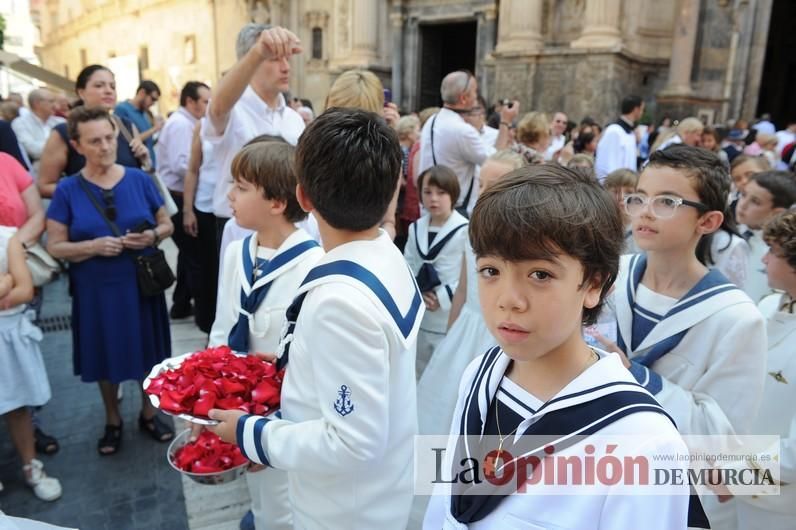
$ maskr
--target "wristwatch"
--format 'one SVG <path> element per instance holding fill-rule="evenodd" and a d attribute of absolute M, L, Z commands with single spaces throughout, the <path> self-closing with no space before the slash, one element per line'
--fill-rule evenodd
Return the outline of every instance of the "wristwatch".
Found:
<path fill-rule="evenodd" d="M 160 240 L 160 238 L 157 231 L 157 227 L 155 227 L 150 230 L 153 232 L 154 237 L 153 246 L 157 246 L 159 244 Z"/>

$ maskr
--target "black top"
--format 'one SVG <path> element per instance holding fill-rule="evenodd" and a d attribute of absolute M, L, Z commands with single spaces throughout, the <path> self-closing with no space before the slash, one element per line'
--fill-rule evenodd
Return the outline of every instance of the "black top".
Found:
<path fill-rule="evenodd" d="M 10 125 L 7 121 L 0 120 L 0 151 L 4 152 L 10 155 L 20 162 L 20 163 L 26 170 L 30 169 L 27 164 L 22 154 L 18 139 Z"/>
<path fill-rule="evenodd" d="M 61 137 L 68 147 L 67 163 L 63 171 L 63 176 L 67 176 L 75 174 L 82 170 L 85 165 L 85 158 L 76 151 L 74 149 L 69 141 L 66 123 L 62 123 L 55 126 L 54 129 Z M 116 162 L 123 166 L 135 168 L 140 168 L 140 163 L 135 157 L 129 145 L 122 134 L 119 134 L 117 138 L 118 145 Z M 132 125 L 129 121 L 122 119 L 123 123 L 132 131 Z"/>

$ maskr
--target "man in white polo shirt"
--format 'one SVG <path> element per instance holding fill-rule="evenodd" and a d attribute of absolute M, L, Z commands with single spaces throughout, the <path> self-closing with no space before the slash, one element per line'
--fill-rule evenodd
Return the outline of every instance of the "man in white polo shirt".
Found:
<path fill-rule="evenodd" d="M 51 131 L 55 126 L 64 121 L 64 119 L 54 115 L 54 105 L 55 99 L 52 93 L 45 89 L 35 89 L 27 96 L 30 107 L 30 112 L 22 113 L 10 124 L 12 128 L 33 165 L 34 176 L 37 172 L 42 152 Z"/>
<path fill-rule="evenodd" d="M 213 200 L 213 208 L 219 227 L 219 237 L 223 231 L 223 226 L 232 214 L 227 198 L 232 182 L 230 170 L 232 159 L 247 142 L 260 135 L 266 134 L 281 137 L 294 146 L 305 127 L 304 121 L 298 113 L 287 105 L 282 92 L 288 91 L 290 68 L 288 56 L 300 52 L 300 42 L 296 36 L 284 28 L 254 23 L 243 26 L 238 35 L 236 45 L 237 62 L 223 77 L 213 91 L 211 101 L 207 109 L 207 117 L 202 126 L 202 138 L 215 143 L 214 155 L 222 160 Z M 290 42 L 292 48 L 274 60 L 267 50 L 267 45 L 275 36 L 280 36 L 282 42 Z"/>
<path fill-rule="evenodd" d="M 459 179 L 460 193 L 456 206 L 462 214 L 469 216 L 476 201 L 478 193 L 476 170 L 495 149 L 503 149 L 509 147 L 511 122 L 518 115 L 519 103 L 515 101 L 510 105 L 505 105 L 501 111 L 501 119 L 499 131 L 494 148 L 485 144 L 477 130 L 463 118 L 477 105 L 478 86 L 476 78 L 468 71 L 456 71 L 444 76 L 440 90 L 443 107 L 437 114 L 426 122 L 421 133 L 420 161 L 418 174 L 435 165 L 444 165 L 452 169 Z"/>

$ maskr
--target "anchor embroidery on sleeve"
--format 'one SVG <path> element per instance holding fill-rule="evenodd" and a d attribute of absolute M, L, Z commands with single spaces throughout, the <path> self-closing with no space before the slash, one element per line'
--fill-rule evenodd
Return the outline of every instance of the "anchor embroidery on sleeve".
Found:
<path fill-rule="evenodd" d="M 776 372 L 769 372 L 769 376 L 770 374 L 777 382 L 785 384 L 788 384 L 788 381 L 782 373 L 782 370 L 780 370 Z"/>
<path fill-rule="evenodd" d="M 342 385 L 338 391 L 338 397 L 334 404 L 334 408 L 338 414 L 344 417 L 354 411 L 354 405 L 350 399 L 351 392 L 346 385 Z"/>

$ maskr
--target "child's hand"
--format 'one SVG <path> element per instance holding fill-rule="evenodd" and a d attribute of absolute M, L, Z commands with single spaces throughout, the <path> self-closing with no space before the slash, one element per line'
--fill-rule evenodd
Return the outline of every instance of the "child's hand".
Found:
<path fill-rule="evenodd" d="M 219 436 L 224 441 L 230 443 L 236 443 L 236 437 L 237 423 L 240 417 L 244 416 L 246 413 L 239 410 L 231 410 L 211 409 L 209 412 L 209 417 L 220 422 L 218 425 L 208 426 L 207 429 Z"/>
<path fill-rule="evenodd" d="M 726 485 L 722 483 L 720 474 L 718 470 L 712 469 L 709 474 L 708 486 L 713 493 L 717 495 L 719 503 L 723 503 L 727 502 L 733 498 L 733 494 Z"/>
<path fill-rule="evenodd" d="M 592 337 L 599 342 L 603 349 L 609 352 L 613 352 L 619 354 L 621 360 L 626 368 L 630 368 L 631 364 L 625 353 L 621 349 L 615 342 L 611 341 L 599 332 L 595 326 L 591 326 L 585 330 Z"/>
<path fill-rule="evenodd" d="M 275 354 L 273 353 L 265 353 L 257 352 L 253 354 L 260 359 L 267 362 L 272 363 L 276 362 L 277 358 Z"/>
<path fill-rule="evenodd" d="M 439 302 L 437 297 L 435 293 L 431 291 L 426 292 L 422 293 L 423 299 L 425 303 L 428 310 L 431 311 L 435 311 L 439 309 Z"/>
<path fill-rule="evenodd" d="M 252 462 L 246 470 L 250 473 L 254 473 L 259 472 L 267 468 L 267 466 L 261 464 L 257 464 Z"/>
<path fill-rule="evenodd" d="M 192 423 L 191 426 L 191 432 L 189 436 L 189 442 L 195 442 L 205 427 L 203 425 Z"/>

